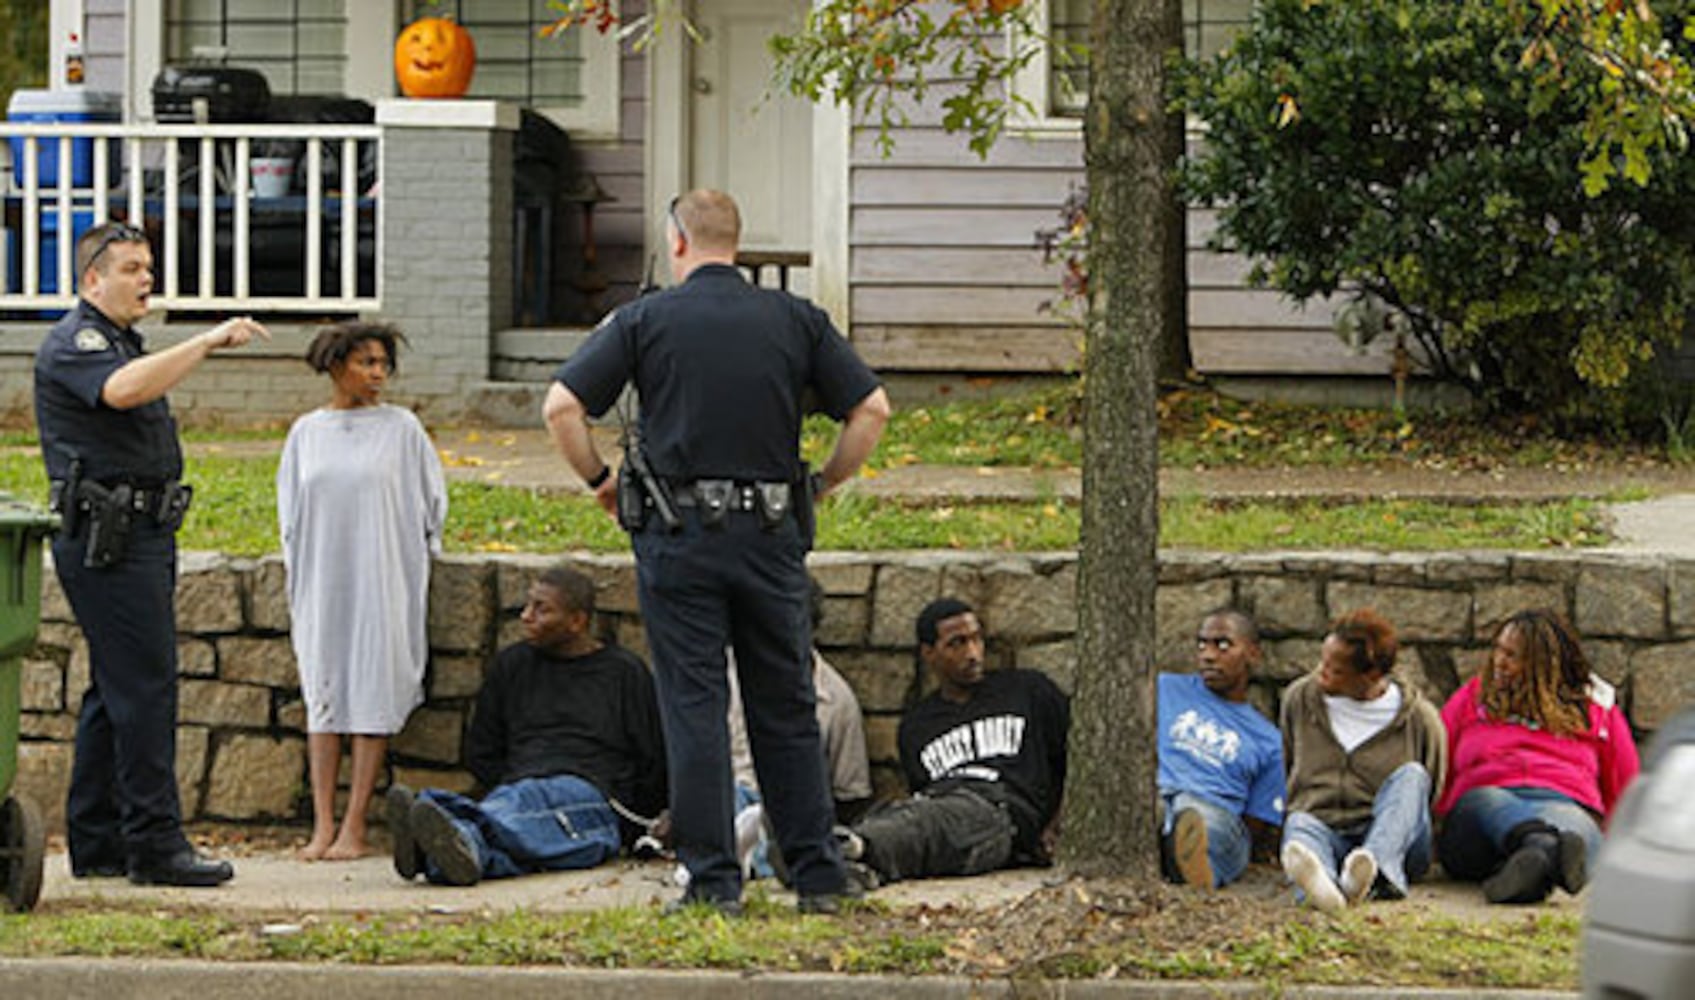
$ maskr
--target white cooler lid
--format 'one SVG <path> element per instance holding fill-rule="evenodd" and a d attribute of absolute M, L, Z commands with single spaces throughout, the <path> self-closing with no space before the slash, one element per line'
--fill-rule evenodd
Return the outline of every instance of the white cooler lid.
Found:
<path fill-rule="evenodd" d="M 80 88 L 54 89 L 21 89 L 14 91 L 8 104 L 8 115 L 14 117 L 31 114 L 80 114 L 97 121 L 120 121 L 122 114 L 122 95 L 117 93 Z"/>

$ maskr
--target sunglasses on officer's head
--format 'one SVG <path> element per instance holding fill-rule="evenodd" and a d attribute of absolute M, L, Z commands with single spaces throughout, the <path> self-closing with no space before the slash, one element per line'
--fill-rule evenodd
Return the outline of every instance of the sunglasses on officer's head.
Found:
<path fill-rule="evenodd" d="M 146 234 L 142 229 L 127 223 L 119 223 L 113 225 L 99 240 L 93 252 L 88 259 L 88 267 L 92 267 L 113 243 L 121 243 L 147 242 Z"/>
<path fill-rule="evenodd" d="M 689 239 L 688 234 L 677 213 L 677 206 L 681 195 L 671 198 L 667 210 L 670 221 L 679 236 L 686 241 Z"/>

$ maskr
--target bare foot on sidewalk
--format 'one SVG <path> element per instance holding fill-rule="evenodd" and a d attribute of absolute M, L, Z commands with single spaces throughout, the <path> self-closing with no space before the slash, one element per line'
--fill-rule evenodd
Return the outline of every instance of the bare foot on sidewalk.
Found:
<path fill-rule="evenodd" d="M 333 846 L 330 835 L 321 835 L 315 834 L 309 842 L 295 851 L 296 858 L 303 861 L 312 862 L 324 859 Z"/>
<path fill-rule="evenodd" d="M 320 857 L 326 861 L 347 861 L 362 858 L 372 853 L 370 846 L 362 839 L 338 838 Z"/>

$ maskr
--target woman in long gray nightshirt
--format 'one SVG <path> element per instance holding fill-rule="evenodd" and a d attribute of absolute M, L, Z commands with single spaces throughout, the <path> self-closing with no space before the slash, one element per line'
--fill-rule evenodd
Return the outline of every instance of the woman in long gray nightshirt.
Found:
<path fill-rule="evenodd" d="M 331 377 L 332 402 L 299 418 L 290 429 L 277 476 L 278 509 L 292 622 L 291 633 L 306 711 L 314 822 L 311 839 L 298 853 L 306 860 L 346 860 L 367 854 L 365 815 L 391 737 L 422 700 L 422 680 L 427 656 L 426 609 L 431 554 L 439 553 L 447 500 L 439 457 L 419 420 L 407 409 L 381 403 L 379 397 L 395 366 L 400 333 L 390 326 L 351 321 L 324 328 L 305 352 L 308 366 Z M 352 736 L 351 796 L 339 833 L 334 823 L 334 802 L 344 734 Z"/>

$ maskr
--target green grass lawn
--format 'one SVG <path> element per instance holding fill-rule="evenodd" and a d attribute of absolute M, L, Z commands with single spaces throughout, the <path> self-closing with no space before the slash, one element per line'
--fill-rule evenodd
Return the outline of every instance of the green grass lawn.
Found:
<path fill-rule="evenodd" d="M 1161 462 L 1168 467 L 1377 467 L 1394 463 L 1433 468 L 1575 465 L 1599 461 L 1651 464 L 1665 462 L 1663 452 L 1638 446 L 1558 439 L 1532 422 L 1491 426 L 1465 416 L 1422 415 L 1407 423 L 1386 412 L 1243 403 L 1198 390 L 1180 390 L 1161 399 Z M 1469 548 L 1531 549 L 1605 543 L 1597 504 L 1589 500 L 1461 506 L 1413 500 L 1375 500 L 1345 504 L 1304 501 L 1211 502 L 1177 495 L 1162 503 L 1161 544 L 1224 551 L 1327 548 L 1422 550 Z M 898 409 L 869 467 L 875 471 L 911 464 L 1075 468 L 1081 461 L 1078 398 L 1062 386 L 1013 398 Z M 1061 501 L 923 506 L 844 495 L 827 503 L 820 515 L 818 548 L 856 550 L 919 548 L 1065 550 L 1077 547 L 1080 516 L 1075 506 Z M 486 483 L 451 483 L 446 548 L 457 551 L 623 551 L 628 540 L 587 498 Z M 199 489 L 181 540 L 186 547 L 254 556 L 275 550 L 274 459 L 202 455 L 190 458 L 187 476 Z M 17 450 L 0 451 L 0 488 L 33 499 L 46 495 L 30 432 L 12 431 L 0 439 Z M 836 436 L 835 424 L 817 416 L 807 422 L 802 449 L 814 463 L 821 461 Z M 192 441 L 280 438 L 283 431 L 191 431 Z"/>
<path fill-rule="evenodd" d="M 1311 501 L 1210 502 L 1177 496 L 1162 503 L 1161 541 L 1163 545 L 1225 551 L 1268 549 L 1359 548 L 1386 550 L 1438 550 L 1468 548 L 1531 549 L 1601 544 L 1606 540 L 1597 504 L 1591 500 L 1458 506 L 1411 500 L 1378 500 L 1340 505 Z M 923 506 L 845 495 L 827 501 L 820 513 L 817 548 L 829 550 L 939 549 L 1068 550 L 1078 545 L 1080 515 L 1076 506 L 1059 501 Z M 479 483 L 452 482 L 444 542 L 450 552 L 520 551 L 546 553 L 574 550 L 611 552 L 627 550 L 628 538 L 588 497 Z M 185 475 L 198 489 L 181 537 L 182 547 L 254 557 L 278 550 L 274 486 L 277 458 L 190 457 Z M 38 456 L 16 449 L 0 454 L 0 490 L 40 501 L 47 491 Z"/>
<path fill-rule="evenodd" d="M 436 914 L 417 912 L 347 916 L 306 916 L 285 934 L 263 930 L 279 918 L 101 904 L 64 904 L 25 916 L 0 916 L 0 956 L 29 958 L 71 956 L 230 961 L 295 961 L 383 965 L 416 964 L 691 969 L 761 972 L 827 972 L 1010 977 L 1022 981 L 1062 979 L 1249 980 L 1268 985 L 1309 984 L 1495 988 L 1576 989 L 1579 920 L 1576 915 L 1527 912 L 1517 919 L 1467 920 L 1384 904 L 1332 920 L 1285 904 L 1245 908 L 1225 895 L 1184 897 L 1142 914 L 1106 907 L 1049 906 L 1042 911 L 894 908 L 873 901 L 853 907 L 838 918 L 799 916 L 755 887 L 741 921 L 704 914 L 663 915 L 657 907 L 626 907 L 579 913 Z"/>

